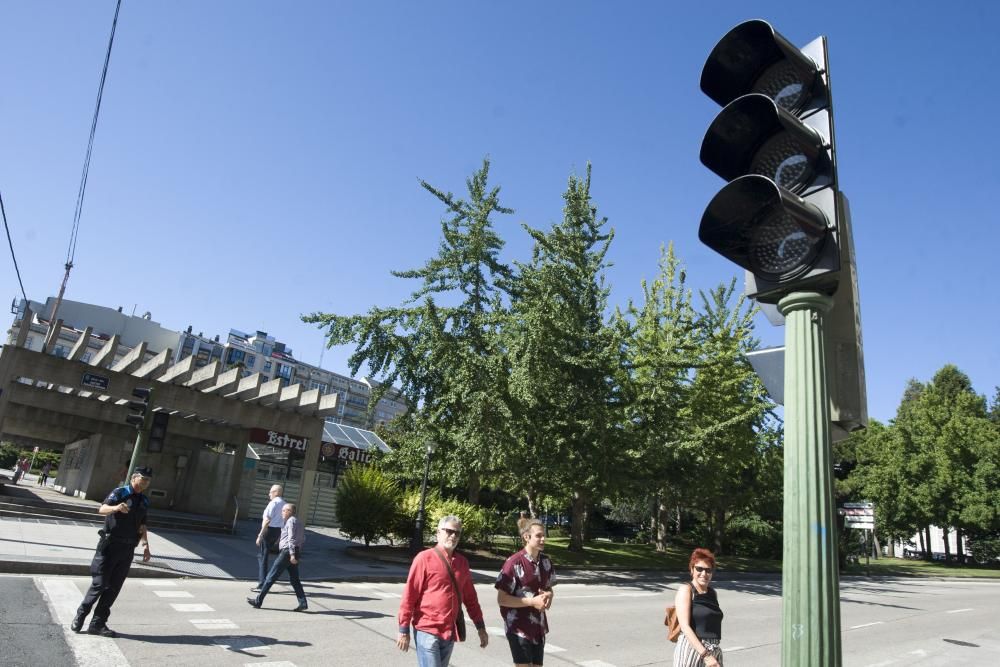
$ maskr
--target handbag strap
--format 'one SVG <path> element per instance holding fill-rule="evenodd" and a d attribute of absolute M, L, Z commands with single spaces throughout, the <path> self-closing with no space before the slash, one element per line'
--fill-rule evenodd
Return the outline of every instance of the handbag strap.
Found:
<path fill-rule="evenodd" d="M 436 547 L 432 549 L 445 566 L 458 599 L 459 607 L 458 605 L 459 613 L 461 613 L 462 601 L 461 589 L 458 586 L 457 581 L 451 566 L 447 559 L 446 559 Z"/>

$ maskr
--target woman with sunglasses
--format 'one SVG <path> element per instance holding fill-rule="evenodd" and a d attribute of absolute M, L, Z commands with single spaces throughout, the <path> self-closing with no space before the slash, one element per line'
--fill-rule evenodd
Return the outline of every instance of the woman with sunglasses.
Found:
<path fill-rule="evenodd" d="M 682 584 L 675 595 L 675 606 L 681 633 L 675 649 L 673 667 L 714 667 L 723 665 L 722 651 L 720 647 L 723 613 L 719 605 L 716 591 L 710 585 L 715 566 L 715 555 L 707 549 L 697 548 L 692 552 L 689 563 L 692 580 L 690 584 Z"/>

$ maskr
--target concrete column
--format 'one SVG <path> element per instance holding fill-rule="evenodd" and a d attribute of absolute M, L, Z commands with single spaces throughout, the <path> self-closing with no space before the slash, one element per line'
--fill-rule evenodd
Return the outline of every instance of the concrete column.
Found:
<path fill-rule="evenodd" d="M 305 524 L 305 517 L 309 516 L 314 493 L 314 478 L 318 467 L 318 463 L 322 441 L 324 420 L 320 419 L 312 419 L 307 421 L 311 426 L 309 432 L 302 434 L 309 438 L 303 463 L 302 478 L 299 497 L 297 501 L 297 515 Z"/>

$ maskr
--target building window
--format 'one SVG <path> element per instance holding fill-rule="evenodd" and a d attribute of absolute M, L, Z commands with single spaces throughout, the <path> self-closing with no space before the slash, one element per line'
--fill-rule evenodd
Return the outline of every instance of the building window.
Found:
<path fill-rule="evenodd" d="M 62 358 L 66 358 L 68 355 L 68 351 L 63 345 L 58 345 L 54 348 L 53 355 Z"/>
<path fill-rule="evenodd" d="M 252 354 L 246 354 L 245 359 L 245 367 L 249 369 L 254 368 L 256 357 Z"/>
<path fill-rule="evenodd" d="M 310 381 L 309 388 L 312 389 L 319 389 L 320 394 L 328 394 L 328 384 L 324 383 L 313 380 L 314 381 Z"/>
<path fill-rule="evenodd" d="M 92 353 L 90 351 L 86 351 L 81 358 L 82 363 L 89 363 L 92 357 Z"/>
<path fill-rule="evenodd" d="M 292 366 L 285 364 L 278 364 L 277 371 L 277 376 L 281 378 L 286 381 L 290 381 L 292 374 L 293 369 Z"/>
<path fill-rule="evenodd" d="M 269 360 L 265 362 L 263 370 L 265 373 L 269 373 L 271 371 L 272 367 L 272 362 Z"/>

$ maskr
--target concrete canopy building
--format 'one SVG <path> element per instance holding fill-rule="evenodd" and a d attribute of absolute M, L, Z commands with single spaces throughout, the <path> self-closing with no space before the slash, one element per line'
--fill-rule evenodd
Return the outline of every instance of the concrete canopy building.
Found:
<path fill-rule="evenodd" d="M 53 299 L 44 304 L 23 301 L 14 309 L 15 320 L 0 355 L 0 436 L 28 446 L 34 444 L 64 451 L 57 484 L 63 492 L 96 498 L 123 479 L 137 432 L 124 421 L 133 388 L 153 387 L 155 411 L 169 414 L 167 436 L 160 451 L 149 452 L 142 460 L 157 472 L 150 493 L 154 505 L 190 512 L 216 514 L 225 519 L 249 515 L 256 496 L 267 497 L 258 487 L 279 480 L 286 485 L 286 498 L 298 501 L 302 515 L 321 525 L 333 524 L 332 498 L 338 475 L 346 463 L 364 460 L 373 450 L 387 448 L 373 433 L 327 422 L 345 421 L 341 393 L 304 383 L 312 368 L 294 361 L 289 350 L 273 345 L 268 356 L 273 372 L 264 374 L 237 362 L 227 369 L 224 360 L 237 345 L 162 328 L 148 313 L 138 318 L 110 308 L 63 301 L 57 323 L 47 321 Z M 331 381 L 334 374 L 326 371 L 314 382 Z"/>

